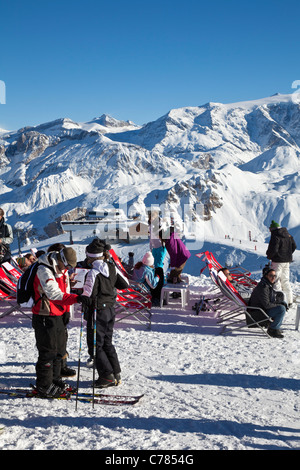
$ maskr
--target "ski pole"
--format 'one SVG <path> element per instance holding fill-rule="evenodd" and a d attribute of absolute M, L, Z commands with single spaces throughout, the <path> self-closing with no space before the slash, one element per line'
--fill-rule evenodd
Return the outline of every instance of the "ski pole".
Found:
<path fill-rule="evenodd" d="M 93 335 L 93 360 L 93 388 L 92 399 L 93 407 L 94 409 L 95 391 L 95 378 L 96 360 L 96 322 L 97 314 L 97 310 L 95 307 L 94 312 L 94 323 L 93 328 L 94 326 Z"/>
<path fill-rule="evenodd" d="M 84 311 L 82 307 L 81 318 L 80 335 L 79 348 L 78 365 L 77 380 L 76 395 L 75 410 L 77 411 L 78 398 L 79 384 L 80 371 L 81 355 L 82 344 L 83 328 L 83 323 Z"/>

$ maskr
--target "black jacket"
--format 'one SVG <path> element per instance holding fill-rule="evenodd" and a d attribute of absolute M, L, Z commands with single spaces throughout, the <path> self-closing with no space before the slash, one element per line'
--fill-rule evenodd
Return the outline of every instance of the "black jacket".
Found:
<path fill-rule="evenodd" d="M 285 227 L 280 228 L 271 230 L 271 237 L 268 248 L 266 254 L 268 259 L 273 260 L 271 261 L 281 263 L 287 262 L 291 262 L 293 253 L 296 249 L 296 244 L 293 238 L 289 233 Z"/>
<path fill-rule="evenodd" d="M 116 267 L 114 263 L 108 262 L 95 261 L 93 264 L 93 268 L 89 270 L 86 279 L 83 292 L 83 296 L 85 297 L 84 304 L 85 306 L 99 309 L 107 307 L 113 307 L 116 301 L 117 289 L 121 290 L 128 288 L 129 284 L 128 282 Z"/>
<path fill-rule="evenodd" d="M 283 299 L 281 293 L 275 291 L 272 285 L 267 278 L 263 277 L 256 287 L 253 290 L 249 301 L 248 306 L 252 306 L 261 308 L 267 313 L 268 310 L 280 304 Z"/>

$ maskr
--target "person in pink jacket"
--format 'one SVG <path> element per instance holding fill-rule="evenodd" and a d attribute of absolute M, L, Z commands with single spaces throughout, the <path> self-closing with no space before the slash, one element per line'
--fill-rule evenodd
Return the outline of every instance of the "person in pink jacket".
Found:
<path fill-rule="evenodd" d="M 187 261 L 190 258 L 191 254 L 182 241 L 175 232 L 174 227 L 170 227 L 170 236 L 162 235 L 162 239 L 165 245 L 167 250 L 170 257 L 170 268 L 171 268 L 169 277 L 168 282 L 176 284 L 181 282 L 181 275 Z"/>

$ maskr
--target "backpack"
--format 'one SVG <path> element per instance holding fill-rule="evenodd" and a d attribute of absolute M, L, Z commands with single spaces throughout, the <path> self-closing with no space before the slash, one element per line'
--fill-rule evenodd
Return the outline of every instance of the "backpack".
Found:
<path fill-rule="evenodd" d="M 42 265 L 45 266 L 55 273 L 54 269 L 50 266 L 44 263 L 40 263 L 37 261 L 27 269 L 18 280 L 17 287 L 17 303 L 20 304 L 26 303 L 33 299 L 35 305 L 39 299 L 35 300 L 34 297 L 34 290 L 33 285 L 35 277 L 38 267 Z"/>

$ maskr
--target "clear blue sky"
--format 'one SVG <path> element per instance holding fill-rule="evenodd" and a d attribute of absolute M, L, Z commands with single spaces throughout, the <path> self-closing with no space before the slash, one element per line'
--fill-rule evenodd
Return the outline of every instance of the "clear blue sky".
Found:
<path fill-rule="evenodd" d="M 0 7 L 1 20 L 0 25 L 1 52 L 0 57 L 0 79 L 6 83 L 6 104 L 0 104 L 0 128 L 16 129 L 26 125 L 35 125 L 62 117 L 68 117 L 76 121 L 87 121 L 106 113 L 118 119 L 131 120 L 139 124 L 157 119 L 173 108 L 201 105 L 210 101 L 226 103 L 261 98 L 277 93 L 293 93 L 292 82 L 300 78 L 299 52 L 300 2 L 295 0 L 228 1 L 176 0 L 34 0 L 2 0 Z"/>

